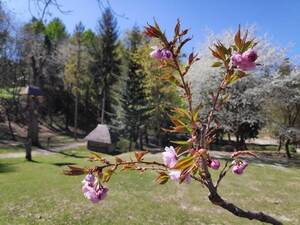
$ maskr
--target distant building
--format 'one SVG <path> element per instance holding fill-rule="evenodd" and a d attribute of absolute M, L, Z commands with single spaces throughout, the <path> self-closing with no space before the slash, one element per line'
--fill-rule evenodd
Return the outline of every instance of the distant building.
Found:
<path fill-rule="evenodd" d="M 107 153 L 112 151 L 112 145 L 111 138 L 108 126 L 104 124 L 98 124 L 96 128 L 93 130 L 84 138 L 87 142 L 87 148 L 92 151 L 103 152 Z"/>

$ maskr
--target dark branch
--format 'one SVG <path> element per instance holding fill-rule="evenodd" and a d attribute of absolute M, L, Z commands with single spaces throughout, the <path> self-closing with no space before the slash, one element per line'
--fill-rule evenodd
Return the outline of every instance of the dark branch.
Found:
<path fill-rule="evenodd" d="M 238 207 L 232 203 L 230 203 L 221 198 L 218 194 L 218 193 L 214 192 L 216 193 L 210 193 L 209 198 L 209 199 L 212 203 L 221 207 L 227 210 L 236 216 L 240 217 L 247 218 L 250 220 L 257 220 L 262 222 L 269 223 L 275 225 L 282 225 L 282 223 L 276 219 L 262 212 L 260 212 L 246 211 Z"/>

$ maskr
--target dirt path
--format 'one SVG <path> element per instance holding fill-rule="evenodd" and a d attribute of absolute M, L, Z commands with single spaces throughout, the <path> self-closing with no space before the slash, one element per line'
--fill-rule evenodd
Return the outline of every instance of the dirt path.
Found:
<path fill-rule="evenodd" d="M 54 153 L 63 151 L 68 149 L 75 148 L 86 145 L 86 142 L 77 142 L 75 143 L 67 144 L 62 146 L 56 147 L 50 148 L 52 149 L 47 150 L 39 148 L 35 148 L 32 150 L 32 154 L 33 156 L 40 155 L 45 155 L 52 154 Z M 16 158 L 25 157 L 25 149 L 24 152 L 18 152 L 10 153 L 0 154 L 0 159 L 3 158 Z"/>

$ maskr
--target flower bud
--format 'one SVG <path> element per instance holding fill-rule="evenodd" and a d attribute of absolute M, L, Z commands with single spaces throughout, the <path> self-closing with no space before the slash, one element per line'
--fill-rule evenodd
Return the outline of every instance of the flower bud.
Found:
<path fill-rule="evenodd" d="M 234 162 L 234 166 L 232 167 L 232 171 L 234 174 L 241 175 L 244 171 L 244 170 L 248 165 L 249 164 L 245 161 L 240 161 L 238 162 Z"/>
<path fill-rule="evenodd" d="M 209 167 L 215 170 L 218 170 L 220 166 L 220 161 L 215 159 L 211 160 L 210 161 L 208 164 L 208 168 Z"/>

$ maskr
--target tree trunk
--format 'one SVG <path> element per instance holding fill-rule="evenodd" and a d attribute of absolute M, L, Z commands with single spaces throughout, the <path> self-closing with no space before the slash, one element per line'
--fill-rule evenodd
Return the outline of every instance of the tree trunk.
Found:
<path fill-rule="evenodd" d="M 28 139 L 26 143 L 24 144 L 25 146 L 26 156 L 25 154 L 25 159 L 29 161 L 32 161 L 32 157 L 31 152 L 32 151 L 31 146 L 32 146 L 31 139 Z"/>
<path fill-rule="evenodd" d="M 145 129 L 145 133 L 144 131 L 145 137 L 145 141 L 147 145 L 149 145 L 149 141 L 148 132 L 148 128 L 146 124 Z"/>
<path fill-rule="evenodd" d="M 287 139 L 285 144 L 285 148 L 287 156 L 289 159 L 292 158 L 291 154 L 289 150 L 290 139 Z"/>
<path fill-rule="evenodd" d="M 7 109 L 5 110 L 8 122 L 8 124 L 11 136 L 12 136 L 12 140 L 16 141 L 16 137 L 15 137 L 13 129 L 11 123 L 10 115 L 8 110 Z"/>
<path fill-rule="evenodd" d="M 130 132 L 129 143 L 130 141 L 128 151 L 131 151 L 132 147 L 132 143 L 133 137 L 132 131 Z"/>
<path fill-rule="evenodd" d="M 103 92 L 102 101 L 101 116 L 101 124 L 104 124 L 104 119 L 105 109 L 106 97 L 106 93 L 104 88 Z"/>
<path fill-rule="evenodd" d="M 85 115 L 88 115 L 89 104 L 89 100 L 90 96 L 89 87 L 87 87 L 86 90 L 85 97 L 85 101 L 84 105 L 85 105 L 84 107 L 85 111 Z M 85 117 L 85 121 L 86 127 L 89 123 L 89 120 L 87 116 Z"/>
<path fill-rule="evenodd" d="M 74 119 L 74 139 L 77 140 L 77 129 L 78 123 L 77 125 L 78 121 L 78 103 L 79 97 L 78 90 L 76 90 L 75 102 L 75 106 Z"/>
<path fill-rule="evenodd" d="M 279 143 L 277 151 L 279 152 L 281 149 L 283 140 L 282 136 L 279 136 Z"/>
<path fill-rule="evenodd" d="M 231 142 L 231 135 L 228 131 L 227 135 L 228 137 L 228 141 Z"/>
<path fill-rule="evenodd" d="M 140 147 L 139 145 L 141 151 L 142 149 L 143 151 L 143 132 L 139 132 L 139 141 Z"/>
<path fill-rule="evenodd" d="M 29 96 L 28 97 L 28 110 L 29 108 L 28 115 L 28 122 L 27 137 L 29 141 L 29 139 L 31 140 L 31 144 L 35 146 L 40 146 L 39 139 L 39 135 L 38 118 L 38 114 L 37 103 L 33 97 Z"/>

